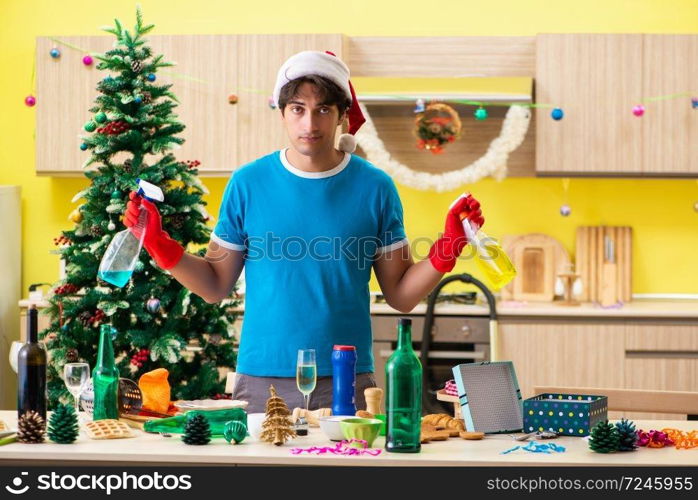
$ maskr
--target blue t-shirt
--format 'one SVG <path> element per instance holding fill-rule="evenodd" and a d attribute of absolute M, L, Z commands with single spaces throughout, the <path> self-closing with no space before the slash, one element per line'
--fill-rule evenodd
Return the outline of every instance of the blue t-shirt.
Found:
<path fill-rule="evenodd" d="M 388 175 L 362 158 L 347 153 L 339 165 L 325 172 L 306 172 L 293 167 L 286 158 L 285 149 L 255 160 L 234 172 L 226 187 L 217 224 L 210 239 L 226 248 L 245 251 L 245 310 L 236 369 L 240 373 L 257 376 L 294 377 L 296 372 L 297 350 L 315 348 L 318 376 L 332 375 L 331 355 L 334 344 L 357 346 L 356 373 L 373 372 L 372 339 L 369 304 L 369 282 L 372 264 L 377 254 L 399 248 L 407 243 L 403 223 L 403 210 L 395 185 Z"/>

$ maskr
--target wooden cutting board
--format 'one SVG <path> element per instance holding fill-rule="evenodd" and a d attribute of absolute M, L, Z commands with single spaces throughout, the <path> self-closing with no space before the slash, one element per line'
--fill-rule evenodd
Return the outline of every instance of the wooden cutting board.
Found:
<path fill-rule="evenodd" d="M 628 302 L 632 299 L 632 228 L 625 226 L 582 226 L 577 229 L 576 242 L 576 272 L 580 274 L 583 286 L 581 301 L 598 302 L 606 306 L 611 305 L 619 301 Z"/>
<path fill-rule="evenodd" d="M 554 297 L 554 286 L 557 274 L 566 268 L 570 262 L 569 254 L 562 244 L 553 237 L 540 233 L 531 233 L 517 236 L 506 236 L 502 238 L 502 245 L 517 270 L 517 275 L 511 283 L 501 291 L 502 299 L 507 300 L 534 301 L 552 301 Z"/>

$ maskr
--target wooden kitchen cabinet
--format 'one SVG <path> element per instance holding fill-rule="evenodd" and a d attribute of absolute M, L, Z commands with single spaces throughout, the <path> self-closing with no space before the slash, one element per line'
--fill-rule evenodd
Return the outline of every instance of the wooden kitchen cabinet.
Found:
<path fill-rule="evenodd" d="M 268 99 L 271 95 L 279 66 L 291 55 L 302 50 L 329 50 L 343 58 L 344 37 L 340 34 L 300 34 L 294 35 L 150 35 L 147 40 L 155 54 L 163 54 L 165 60 L 177 63 L 173 69 L 165 68 L 157 74 L 157 83 L 173 83 L 172 91 L 180 101 L 175 113 L 186 128 L 179 136 L 185 139 L 184 144 L 173 152 L 180 161 L 197 160 L 201 161 L 200 174 L 206 176 L 227 176 L 241 165 L 284 146 L 287 142 L 278 111 L 269 108 Z M 78 135 L 87 134 L 82 127 L 92 117 L 88 109 L 93 106 L 98 83 L 107 73 L 81 64 L 82 52 L 65 50 L 59 62 L 47 56 L 55 44 L 49 37 L 37 37 L 37 97 L 42 105 L 36 107 L 36 172 L 40 175 L 65 176 L 82 176 L 84 163 L 89 153 L 80 151 Z M 104 52 L 112 47 L 114 37 L 107 36 L 89 37 L 62 37 L 63 41 L 93 52 Z M 230 105 L 227 99 L 232 93 L 238 96 L 238 104 Z M 123 153 L 114 160 L 121 161 L 129 157 Z M 68 68 L 81 68 L 77 72 Z"/>
<path fill-rule="evenodd" d="M 513 360 L 523 398 L 532 397 L 534 386 L 554 386 L 687 391 L 698 392 L 698 323 L 694 320 L 625 320 L 564 318 L 560 319 L 506 319 L 499 326 L 502 360 Z M 676 415 L 632 412 L 610 412 L 612 418 L 654 419 L 681 418 Z"/>
<path fill-rule="evenodd" d="M 623 370 L 625 337 L 625 327 L 621 324 L 607 324 L 580 322 L 572 322 L 566 319 L 557 321 L 523 320 L 508 320 L 499 324 L 501 359 L 513 361 L 523 398 L 534 397 L 533 386 L 550 385 L 561 385 L 583 387 L 622 387 L 624 374 Z"/>
<path fill-rule="evenodd" d="M 698 144 L 692 139 L 698 131 L 698 116 L 691 107 L 689 96 L 641 103 L 647 108 L 643 118 L 634 117 L 631 109 L 645 98 L 692 91 L 698 75 L 698 68 L 692 63 L 698 56 L 698 35 L 586 34 L 541 34 L 537 39 L 536 102 L 562 108 L 566 116 L 560 121 L 550 119 L 550 108 L 537 108 L 536 151 L 536 171 L 540 174 L 607 175 L 698 176 Z"/>

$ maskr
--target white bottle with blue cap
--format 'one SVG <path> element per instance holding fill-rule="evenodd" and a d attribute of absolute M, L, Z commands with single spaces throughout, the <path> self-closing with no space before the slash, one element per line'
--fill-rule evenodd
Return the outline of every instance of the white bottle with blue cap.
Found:
<path fill-rule="evenodd" d="M 98 273 L 99 278 L 121 288 L 129 281 L 137 262 L 143 243 L 146 231 L 148 213 L 145 207 L 141 206 L 138 223 L 134 227 L 123 230 L 114 236 L 101 261 Z M 164 201 L 163 191 L 157 186 L 138 178 L 138 194 L 149 201 Z"/>

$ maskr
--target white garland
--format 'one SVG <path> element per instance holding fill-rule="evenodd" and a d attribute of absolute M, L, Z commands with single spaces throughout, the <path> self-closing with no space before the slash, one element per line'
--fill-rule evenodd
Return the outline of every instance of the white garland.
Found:
<path fill-rule="evenodd" d="M 465 184 L 473 183 L 489 175 L 497 180 L 501 180 L 506 176 L 508 155 L 522 144 L 530 123 L 531 113 L 528 108 L 513 104 L 507 112 L 500 135 L 491 142 L 487 152 L 474 162 L 460 169 L 438 174 L 416 171 L 392 158 L 378 134 L 364 104 L 359 104 L 367 121 L 355 135 L 358 144 L 366 154 L 368 161 L 385 171 L 399 183 L 420 190 L 434 190 L 438 192 L 453 190 Z"/>

